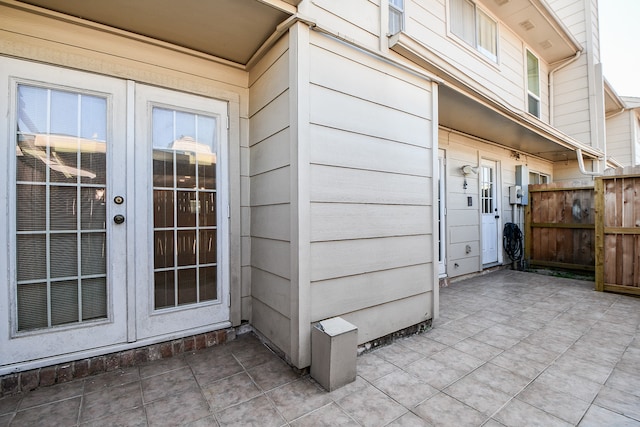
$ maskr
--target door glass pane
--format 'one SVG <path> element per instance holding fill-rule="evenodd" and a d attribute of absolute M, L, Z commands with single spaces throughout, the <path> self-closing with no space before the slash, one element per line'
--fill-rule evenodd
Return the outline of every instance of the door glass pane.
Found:
<path fill-rule="evenodd" d="M 155 107 L 152 111 L 153 172 L 154 228 L 154 301 L 156 309 L 172 307 L 187 304 L 195 304 L 217 298 L 217 277 L 211 277 L 217 274 L 216 166 L 217 160 L 217 118 L 183 111 Z"/>
<path fill-rule="evenodd" d="M 494 213 L 494 199 L 493 194 L 494 190 L 494 186 L 493 169 L 489 167 L 483 166 L 481 169 L 481 198 L 482 214 L 490 214 Z"/>
<path fill-rule="evenodd" d="M 106 159 L 107 99 L 76 92 L 24 85 L 18 85 L 16 152 L 16 250 L 18 314 L 18 331 L 80 322 L 84 320 L 107 317 L 106 288 Z"/>

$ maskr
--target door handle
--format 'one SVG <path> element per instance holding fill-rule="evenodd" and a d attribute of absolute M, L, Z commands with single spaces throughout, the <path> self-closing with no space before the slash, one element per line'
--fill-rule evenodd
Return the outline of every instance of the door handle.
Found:
<path fill-rule="evenodd" d="M 123 215 L 119 214 L 117 215 L 115 215 L 113 219 L 116 224 L 121 224 L 125 221 L 125 217 Z"/>

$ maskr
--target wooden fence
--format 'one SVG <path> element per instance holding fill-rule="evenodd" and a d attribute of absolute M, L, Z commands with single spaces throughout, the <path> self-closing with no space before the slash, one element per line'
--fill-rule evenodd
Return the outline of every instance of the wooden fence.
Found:
<path fill-rule="evenodd" d="M 596 222 L 596 290 L 619 292 L 640 295 L 640 193 L 640 167 L 613 171 L 614 175 L 609 175 L 597 178 L 595 184 L 597 217 Z"/>
<path fill-rule="evenodd" d="M 551 184 L 530 185 L 528 189 L 529 195 L 529 203 L 525 209 L 525 258 L 532 267 L 546 267 L 585 271 L 595 271 L 595 216 L 594 187 L 570 187 L 555 183 Z"/>

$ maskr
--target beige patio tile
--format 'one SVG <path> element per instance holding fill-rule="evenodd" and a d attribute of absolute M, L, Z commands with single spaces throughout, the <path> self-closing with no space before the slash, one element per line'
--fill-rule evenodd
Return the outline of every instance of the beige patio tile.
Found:
<path fill-rule="evenodd" d="M 404 371 L 400 371 L 389 374 L 379 379 L 373 383 L 374 386 L 407 408 L 412 408 L 423 401 L 438 393 L 438 390 Z"/>
<path fill-rule="evenodd" d="M 491 359 L 499 354 L 503 352 L 503 349 L 486 344 L 476 340 L 472 338 L 468 338 L 452 346 L 457 350 L 461 351 L 474 357 L 482 361 L 487 361 Z"/>
<path fill-rule="evenodd" d="M 351 394 L 342 399 L 337 402 L 340 407 L 361 425 L 373 427 L 378 426 L 383 427 L 409 410 L 379 390 L 371 386 L 358 393 Z"/>
<path fill-rule="evenodd" d="M 400 370 L 400 368 L 386 361 L 374 353 L 368 353 L 362 355 L 357 358 L 357 374 L 368 381 L 374 381 L 379 378 L 392 372 Z"/>
<path fill-rule="evenodd" d="M 26 427 L 51 425 L 54 423 L 61 426 L 72 426 L 78 424 L 78 418 L 81 401 L 81 397 L 75 397 L 64 400 L 28 408 L 17 412 L 11 422 L 11 426 L 24 426 Z"/>
<path fill-rule="evenodd" d="M 448 347 L 444 344 L 426 337 L 426 334 L 421 335 L 416 335 L 406 338 L 400 340 L 395 343 L 402 346 L 417 352 L 427 357 L 432 355 Z"/>
<path fill-rule="evenodd" d="M 415 414 L 411 412 L 407 412 L 407 413 L 403 415 L 386 426 L 389 427 L 432 427 L 433 425 L 429 423 Z"/>
<path fill-rule="evenodd" d="M 460 427 L 471 426 L 476 427 L 481 425 L 488 418 L 480 412 L 443 393 L 439 393 L 416 407 L 414 412 L 433 426 L 455 426 Z"/>
<path fill-rule="evenodd" d="M 510 400 L 513 396 L 493 387 L 470 376 L 466 376 L 445 389 L 444 393 L 481 412 L 488 417 L 492 415 Z"/>
<path fill-rule="evenodd" d="M 569 427 L 572 425 L 541 410 L 517 399 L 512 399 L 502 410 L 492 417 L 506 426 L 513 427 Z"/>
<path fill-rule="evenodd" d="M 261 365 L 248 369 L 247 372 L 263 391 L 267 391 L 300 378 L 300 375 L 296 374 L 291 367 L 278 358 L 275 358 Z"/>
<path fill-rule="evenodd" d="M 140 382 L 133 382 L 117 387 L 113 387 L 87 394 L 83 396 L 80 421 L 85 422 L 121 412 L 137 407 L 142 406 L 142 395 Z"/>
<path fill-rule="evenodd" d="M 442 390 L 450 384 L 469 373 L 472 369 L 455 366 L 453 364 L 430 358 L 426 358 L 417 361 L 405 369 L 405 371 L 415 376 L 438 390 Z"/>
<path fill-rule="evenodd" d="M 331 427 L 335 426 L 354 427 L 361 426 L 355 420 L 346 413 L 335 403 L 331 403 L 297 419 L 289 424 L 293 427 Z"/>
<path fill-rule="evenodd" d="M 618 390 L 640 397 L 640 373 L 632 373 L 615 368 L 606 382 L 606 386 Z"/>
<path fill-rule="evenodd" d="M 203 394 L 209 405 L 212 411 L 219 411 L 229 406 L 249 400 L 261 394 L 261 391 L 247 374 L 243 372 L 231 376 L 210 384 L 202 389 Z"/>
<path fill-rule="evenodd" d="M 640 422 L 603 408 L 596 405 L 591 405 L 591 406 L 580 423 L 579 427 L 600 427 L 604 426 L 627 427 L 640 427 Z"/>
<path fill-rule="evenodd" d="M 476 379 L 496 389 L 504 392 L 513 396 L 523 389 L 530 381 L 528 378 L 519 374 L 492 363 L 487 363 L 474 371 L 468 376 L 471 378 Z"/>
<path fill-rule="evenodd" d="M 517 396 L 518 399 L 533 406 L 559 418 L 569 423 L 576 425 L 580 420 L 591 404 L 566 393 L 558 391 L 546 385 L 534 382 Z"/>
<path fill-rule="evenodd" d="M 581 377 L 557 370 L 547 370 L 534 380 L 534 383 L 541 385 L 550 387 L 560 392 L 568 394 L 584 401 L 591 402 L 600 390 L 601 384 Z"/>
<path fill-rule="evenodd" d="M 177 394 L 173 394 L 145 405 L 145 410 L 147 415 L 147 419 L 150 426 L 183 425 L 208 416 L 211 414 L 208 403 L 202 395 L 201 391 L 197 386 L 183 391 Z"/>
<path fill-rule="evenodd" d="M 273 402 L 280 413 L 284 416 L 287 421 L 291 421 L 309 412 L 328 404 L 332 401 L 331 397 L 317 385 L 305 377 L 272 390 L 266 394 Z"/>
<path fill-rule="evenodd" d="M 640 421 L 640 397 L 635 395 L 624 392 L 605 386 L 600 391 L 594 402 L 599 406 L 621 414 L 627 417 Z"/>
<path fill-rule="evenodd" d="M 273 427 L 278 427 L 286 424 L 286 422 L 265 396 L 260 396 L 246 402 L 228 408 L 215 414 L 218 421 L 221 427 L 228 426 L 250 426 Z"/>
<path fill-rule="evenodd" d="M 375 355 L 398 367 L 402 368 L 426 356 L 420 353 L 403 346 L 388 345 L 374 351 Z"/>

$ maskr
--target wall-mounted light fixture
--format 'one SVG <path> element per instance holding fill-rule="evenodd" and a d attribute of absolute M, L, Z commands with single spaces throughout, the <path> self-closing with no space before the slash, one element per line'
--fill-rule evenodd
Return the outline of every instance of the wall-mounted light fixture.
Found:
<path fill-rule="evenodd" d="M 474 174 L 474 175 L 478 173 L 478 167 L 474 167 L 470 165 L 465 165 L 461 167 L 461 170 L 464 176 L 463 189 L 467 189 L 468 186 L 467 179 L 466 179 L 468 175 Z"/>

